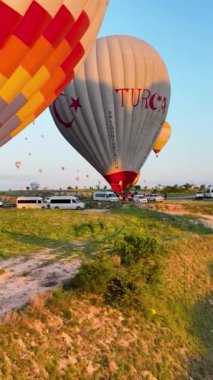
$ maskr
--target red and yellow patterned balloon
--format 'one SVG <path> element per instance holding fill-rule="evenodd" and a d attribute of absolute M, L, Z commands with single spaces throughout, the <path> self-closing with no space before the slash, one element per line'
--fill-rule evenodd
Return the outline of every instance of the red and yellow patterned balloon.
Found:
<path fill-rule="evenodd" d="M 109 0 L 0 0 L 0 18 L 1 22 L 0 35 L 0 146 L 2 146 L 29 124 L 52 102 L 71 79 L 92 46 L 95 40 Z"/>

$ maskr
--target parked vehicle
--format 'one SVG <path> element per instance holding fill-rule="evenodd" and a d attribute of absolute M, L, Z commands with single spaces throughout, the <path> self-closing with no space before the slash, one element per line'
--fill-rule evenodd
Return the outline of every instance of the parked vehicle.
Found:
<path fill-rule="evenodd" d="M 98 201 L 106 201 L 115 202 L 119 201 L 119 199 L 114 192 L 110 191 L 100 191 L 98 192 L 94 192 L 93 195 L 93 200 Z"/>
<path fill-rule="evenodd" d="M 211 186 L 208 186 L 207 190 L 205 191 L 204 196 L 206 198 L 213 198 L 213 186 L 209 185 Z"/>
<path fill-rule="evenodd" d="M 164 199 L 161 195 L 157 194 L 150 194 L 146 196 L 148 201 L 162 202 Z"/>
<path fill-rule="evenodd" d="M 43 204 L 44 207 L 50 209 L 72 209 L 77 210 L 84 209 L 85 207 L 85 203 L 81 202 L 80 201 L 77 197 L 73 196 L 51 196 L 53 197 L 49 197 Z"/>
<path fill-rule="evenodd" d="M 17 197 L 16 202 L 16 207 L 21 209 L 22 208 L 42 208 L 43 206 L 43 198 L 41 197 Z"/>
<path fill-rule="evenodd" d="M 136 195 L 134 195 L 133 200 L 134 202 L 139 203 L 147 203 L 147 199 L 144 195 L 140 194 Z"/>
<path fill-rule="evenodd" d="M 196 200 L 200 200 L 204 199 L 204 195 L 203 192 L 199 191 L 195 193 L 195 198 Z"/>

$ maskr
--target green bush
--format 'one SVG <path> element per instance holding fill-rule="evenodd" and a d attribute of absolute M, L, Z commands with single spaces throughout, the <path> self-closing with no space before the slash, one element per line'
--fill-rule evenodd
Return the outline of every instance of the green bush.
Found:
<path fill-rule="evenodd" d="M 132 308 L 136 309 L 145 310 L 148 304 L 147 300 L 153 291 L 158 290 L 161 272 L 163 267 L 162 262 L 162 256 L 165 252 L 163 246 L 157 239 L 150 237 L 143 237 L 136 235 L 125 235 L 123 238 L 115 242 L 112 256 L 105 253 L 98 254 L 93 261 L 83 264 L 79 272 L 72 282 L 73 287 L 82 291 L 99 293 L 103 295 L 106 302 L 112 306 L 124 309 Z M 121 262 L 117 259 L 121 258 Z"/>
<path fill-rule="evenodd" d="M 148 237 L 143 237 L 139 235 L 124 235 L 123 239 L 117 240 L 114 245 L 114 250 L 113 248 L 115 254 L 120 255 L 121 259 L 121 263 L 128 266 L 133 265 L 142 259 L 147 259 L 153 257 L 158 257 L 162 256 L 165 252 L 165 250 L 161 243 L 156 238 Z"/>
<path fill-rule="evenodd" d="M 104 296 L 106 302 L 115 307 L 122 307 L 122 309 L 134 308 L 141 309 L 143 301 L 143 288 L 142 283 L 133 277 L 131 273 L 130 273 L 124 268 L 120 268 L 122 269 L 118 269 L 115 275 L 109 279 L 107 287 Z"/>
<path fill-rule="evenodd" d="M 111 257 L 104 253 L 99 253 L 93 261 L 82 265 L 78 273 L 72 282 L 72 286 L 77 289 L 88 292 L 93 292 L 101 294 L 105 292 L 109 279 L 113 276 L 115 272 L 115 268 L 113 263 Z"/>

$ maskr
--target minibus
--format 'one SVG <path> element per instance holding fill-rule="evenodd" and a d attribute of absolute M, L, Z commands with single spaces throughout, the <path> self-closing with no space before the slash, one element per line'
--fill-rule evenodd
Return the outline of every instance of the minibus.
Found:
<path fill-rule="evenodd" d="M 16 207 L 20 209 L 23 208 L 42 208 L 44 207 L 42 201 L 43 203 L 43 198 L 41 197 L 27 197 L 21 196 L 23 197 L 17 197 L 16 202 Z"/>
<path fill-rule="evenodd" d="M 84 209 L 85 207 L 85 203 L 81 202 L 80 202 L 78 198 L 74 196 L 50 196 L 47 201 L 46 199 L 45 207 L 51 209 L 72 209 L 77 210 Z"/>
<path fill-rule="evenodd" d="M 98 191 L 93 193 L 93 200 L 98 201 L 106 201 L 115 202 L 119 201 L 119 199 L 114 192 L 110 191 Z"/>

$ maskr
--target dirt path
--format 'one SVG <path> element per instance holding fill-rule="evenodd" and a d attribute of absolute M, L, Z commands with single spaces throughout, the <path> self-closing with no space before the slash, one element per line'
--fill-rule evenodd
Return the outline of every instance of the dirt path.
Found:
<path fill-rule="evenodd" d="M 184 207 L 184 203 L 159 203 L 161 204 L 150 205 L 150 208 L 157 211 L 163 212 L 167 214 L 174 215 L 190 215 L 194 213 L 190 210 L 188 210 Z M 204 214 L 198 213 L 196 213 L 197 218 L 199 218 L 200 222 L 204 224 L 207 227 L 213 229 L 213 215 Z"/>
<path fill-rule="evenodd" d="M 45 250 L 37 254 L 29 257 L 21 256 L 5 260 L 0 260 L 0 317 L 11 310 L 20 308 L 27 304 L 31 298 L 63 283 L 73 277 L 80 267 L 80 261 L 77 260 L 70 262 L 63 260 L 58 260 L 54 262 L 54 257 L 49 250 Z"/>

